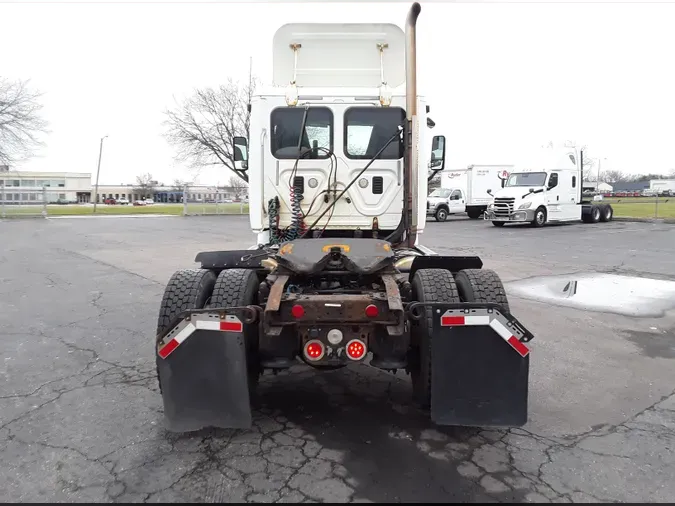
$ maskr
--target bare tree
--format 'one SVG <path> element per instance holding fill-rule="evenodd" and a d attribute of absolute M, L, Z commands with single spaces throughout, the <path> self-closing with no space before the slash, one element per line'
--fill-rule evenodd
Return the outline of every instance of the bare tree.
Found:
<path fill-rule="evenodd" d="M 617 170 L 606 170 L 601 173 L 600 178 L 601 181 L 607 183 L 613 183 L 619 181 L 626 181 L 628 176 L 621 171 Z"/>
<path fill-rule="evenodd" d="M 183 191 L 185 186 L 190 184 L 190 182 L 182 180 L 177 178 L 176 180 L 175 178 L 172 184 L 172 190 L 177 191 Z"/>
<path fill-rule="evenodd" d="M 234 191 L 237 197 L 240 197 L 241 195 L 248 186 L 248 184 L 243 180 L 240 177 L 232 175 L 229 179 L 228 184 Z"/>
<path fill-rule="evenodd" d="M 140 198 L 147 198 L 153 196 L 157 185 L 157 181 L 155 181 L 150 173 L 146 173 L 136 177 L 136 183 L 134 186 L 134 192 L 139 194 Z"/>
<path fill-rule="evenodd" d="M 28 81 L 13 81 L 0 77 L 0 165 L 9 165 L 33 155 L 33 150 L 43 144 L 38 138 L 39 133 L 46 133 L 47 123 L 41 118 L 40 113 L 42 106 L 38 101 L 42 94 L 29 88 Z"/>
<path fill-rule="evenodd" d="M 167 128 L 165 135 L 168 141 L 177 150 L 176 159 L 188 163 L 197 168 L 212 165 L 223 165 L 245 181 L 249 181 L 246 171 L 236 169 L 234 162 L 233 137 L 240 136 L 249 137 L 250 114 L 248 107 L 255 85 L 255 80 L 251 80 L 251 85 L 242 86 L 228 78 L 228 83 L 216 89 L 208 88 L 195 90 L 192 96 L 172 110 L 165 111 L 167 118 L 164 123 Z"/>

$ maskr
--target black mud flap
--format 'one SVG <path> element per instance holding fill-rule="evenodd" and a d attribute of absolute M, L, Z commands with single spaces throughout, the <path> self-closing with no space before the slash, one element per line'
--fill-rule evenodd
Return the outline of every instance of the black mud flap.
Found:
<path fill-rule="evenodd" d="M 480 427 L 516 427 L 524 425 L 528 418 L 529 350 L 525 344 L 533 336 L 511 316 L 494 309 L 451 309 L 457 305 L 434 306 L 434 322 L 432 346 L 431 419 L 439 425 L 450 425 Z"/>
<path fill-rule="evenodd" d="M 166 428 L 173 432 L 189 432 L 211 427 L 220 428 L 249 428 L 252 423 L 243 325 L 240 318 L 234 315 L 223 316 L 218 311 L 191 315 L 189 320 L 183 319 L 157 343 L 157 363 L 164 407 Z"/>

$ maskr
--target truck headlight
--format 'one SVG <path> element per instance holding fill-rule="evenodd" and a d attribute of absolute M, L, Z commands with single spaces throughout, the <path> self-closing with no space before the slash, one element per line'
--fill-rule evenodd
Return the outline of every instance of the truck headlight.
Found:
<path fill-rule="evenodd" d="M 527 209 L 531 207 L 532 202 L 526 202 L 522 204 L 521 204 L 518 209 Z"/>

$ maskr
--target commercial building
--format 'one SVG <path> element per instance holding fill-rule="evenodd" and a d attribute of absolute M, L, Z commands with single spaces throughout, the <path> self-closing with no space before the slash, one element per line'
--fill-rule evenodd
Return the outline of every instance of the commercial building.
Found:
<path fill-rule="evenodd" d="M 48 203 L 89 203 L 94 201 L 95 190 L 91 173 L 10 171 L 7 166 L 0 166 L 0 202 L 10 205 L 26 205 Z M 131 203 L 144 197 L 150 197 L 156 202 L 182 202 L 183 189 L 154 182 L 151 189 L 146 194 L 135 185 L 98 185 L 97 203 L 102 203 L 107 198 L 119 199 L 124 197 Z M 248 193 L 246 188 L 235 188 L 226 186 L 192 185 L 188 191 L 188 201 L 205 202 L 221 202 L 228 199 L 244 198 Z"/>
<path fill-rule="evenodd" d="M 183 190 L 174 186 L 153 185 L 149 192 L 144 192 L 134 185 L 99 185 L 97 202 L 100 203 L 109 198 L 117 200 L 125 198 L 131 203 L 144 197 L 152 198 L 155 203 L 177 203 L 182 202 L 183 194 Z M 188 194 L 188 201 L 205 202 L 221 202 L 227 199 L 234 199 L 237 197 L 245 197 L 247 193 L 246 189 L 240 190 L 230 187 L 220 187 L 204 185 L 194 185 L 189 187 Z"/>
<path fill-rule="evenodd" d="M 659 194 L 665 192 L 675 192 L 675 179 L 659 179 L 655 180 L 650 180 L 649 185 L 649 189 Z"/>
<path fill-rule="evenodd" d="M 42 204 L 45 200 L 49 203 L 65 202 L 80 203 L 89 202 L 91 194 L 91 173 L 53 172 L 41 172 L 11 171 L 5 168 L 0 171 L 0 200 L 6 204 Z"/>

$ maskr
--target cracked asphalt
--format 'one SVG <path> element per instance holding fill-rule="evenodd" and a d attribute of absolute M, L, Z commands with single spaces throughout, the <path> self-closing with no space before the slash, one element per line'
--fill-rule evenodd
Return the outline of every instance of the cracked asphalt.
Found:
<path fill-rule="evenodd" d="M 671 502 L 675 500 L 675 316 L 672 311 L 658 318 L 635 318 L 558 306 L 510 297 L 512 312 L 532 331 L 529 421 L 525 428 L 508 430 L 436 427 L 411 404 L 409 379 L 403 374 L 393 375 L 362 365 L 321 374 L 301 365 L 284 374 L 263 376 L 253 430 L 207 431 L 185 435 L 168 434 L 163 428 L 162 405 L 154 372 L 153 335 L 163 287 L 174 270 L 190 266 L 199 250 L 246 247 L 253 243 L 246 216 L 179 218 L 10 220 L 0 223 L 0 358 L 0 498 L 5 502 L 185 502 L 452 502 Z M 675 280 L 675 226 L 663 224 L 626 223 L 497 229 L 486 223 L 457 219 L 444 223 L 429 222 L 422 242 L 440 253 L 477 254 L 507 282 L 543 275 L 606 272 Z"/>

